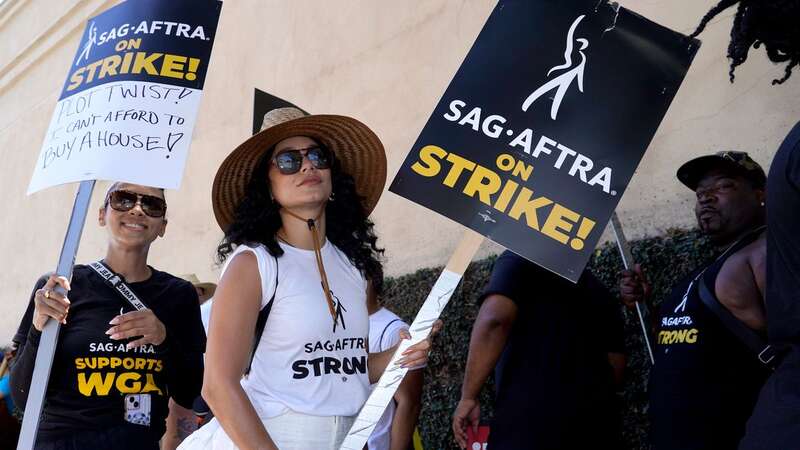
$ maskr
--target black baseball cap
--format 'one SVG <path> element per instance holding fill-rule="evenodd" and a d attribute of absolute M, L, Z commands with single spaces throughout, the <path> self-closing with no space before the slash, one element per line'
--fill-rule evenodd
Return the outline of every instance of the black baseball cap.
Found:
<path fill-rule="evenodd" d="M 677 171 L 677 177 L 681 182 L 692 190 L 696 190 L 698 184 L 701 178 L 710 170 L 714 168 L 726 168 L 739 175 L 751 181 L 758 187 L 763 187 L 766 182 L 766 176 L 762 167 L 749 156 L 746 152 L 734 151 L 721 151 L 714 154 L 702 156 L 691 160 L 683 164 Z"/>

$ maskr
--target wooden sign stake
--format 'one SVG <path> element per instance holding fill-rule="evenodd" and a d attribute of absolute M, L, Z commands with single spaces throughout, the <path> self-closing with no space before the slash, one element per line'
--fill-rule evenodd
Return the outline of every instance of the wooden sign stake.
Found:
<path fill-rule="evenodd" d="M 41 416 L 60 329 L 60 322 L 53 320 L 48 320 L 44 327 L 37 352 L 26 405 L 24 405 L 24 416 L 20 435 L 17 450 L 33 450 L 36 439 L 39 422 Z M 73 267 L 90 202 L 95 181 L 89 180 L 80 183 L 56 271 L 57 275 L 71 279 Z M 68 294 L 58 285 L 55 290 L 64 295 Z"/>
<path fill-rule="evenodd" d="M 634 264 L 632 254 L 629 243 L 625 236 L 616 211 L 612 215 L 611 221 L 612 227 L 625 269 L 630 270 Z M 636 302 L 635 306 L 646 346 L 651 364 L 654 364 L 654 358 L 652 348 L 650 343 L 647 329 L 641 307 L 639 302 Z"/>
<path fill-rule="evenodd" d="M 362 408 L 339 450 L 362 450 L 387 406 L 390 402 L 408 370 L 396 365 L 396 361 L 407 348 L 419 342 L 427 337 L 432 326 L 439 317 L 453 294 L 465 271 L 484 239 L 482 235 L 468 229 L 463 235 L 456 248 L 423 304 L 410 327 L 411 339 L 402 340 L 373 391 Z"/>

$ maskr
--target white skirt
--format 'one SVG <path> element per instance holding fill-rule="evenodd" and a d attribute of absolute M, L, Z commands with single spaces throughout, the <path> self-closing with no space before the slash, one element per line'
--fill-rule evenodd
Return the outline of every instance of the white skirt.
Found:
<path fill-rule="evenodd" d="M 338 450 L 356 417 L 326 416 L 313 416 L 290 411 L 281 415 L 267 419 L 262 419 L 265 428 L 279 450 Z M 215 417 L 208 423 L 193 433 L 182 442 L 177 450 L 239 450 L 227 435 Z"/>

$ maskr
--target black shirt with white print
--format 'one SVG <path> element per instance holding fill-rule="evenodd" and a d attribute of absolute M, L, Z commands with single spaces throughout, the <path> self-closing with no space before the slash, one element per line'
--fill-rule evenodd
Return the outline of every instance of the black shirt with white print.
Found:
<path fill-rule="evenodd" d="M 60 332 L 38 434 L 38 442 L 54 441 L 76 435 L 84 431 L 123 428 L 123 434 L 130 434 L 129 445 L 115 448 L 141 448 L 142 440 L 157 443 L 163 434 L 170 396 L 182 407 L 190 408 L 202 385 L 203 355 L 205 345 L 205 335 L 200 317 L 197 295 L 191 284 L 167 273 L 152 269 L 152 276 L 145 281 L 128 284 L 164 325 L 167 331 L 166 341 L 159 345 L 148 345 L 126 350 L 128 340 L 116 341 L 106 335 L 112 317 L 136 310 L 88 266 L 79 265 L 74 268 L 69 297 L 71 303 L 68 317 Z M 41 333 L 32 326 L 34 307 L 32 293 L 28 308 L 13 340 L 19 344 L 19 353 L 12 369 L 12 394 L 19 405 L 25 405 Z M 45 276 L 36 283 L 34 292 L 43 286 L 46 280 Z"/>
<path fill-rule="evenodd" d="M 735 449 L 744 432 L 746 421 L 753 409 L 758 393 L 769 372 L 757 359 L 756 355 L 739 340 L 699 298 L 698 284 L 701 276 L 708 287 L 713 287 L 720 269 L 727 257 L 721 258 L 696 270 L 675 286 L 670 294 L 661 305 L 654 345 L 655 366 L 651 369 L 649 385 L 651 428 L 651 439 L 654 450 L 688 450 Z M 754 234 L 738 244 L 737 248 L 742 248 L 758 236 Z"/>

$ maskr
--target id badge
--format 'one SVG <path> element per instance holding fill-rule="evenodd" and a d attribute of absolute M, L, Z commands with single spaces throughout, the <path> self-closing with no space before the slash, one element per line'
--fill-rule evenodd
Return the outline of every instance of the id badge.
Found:
<path fill-rule="evenodd" d="M 124 420 L 127 422 L 138 425 L 149 426 L 151 419 L 151 399 L 150 394 L 127 394 L 124 399 L 125 409 L 124 414 Z"/>

